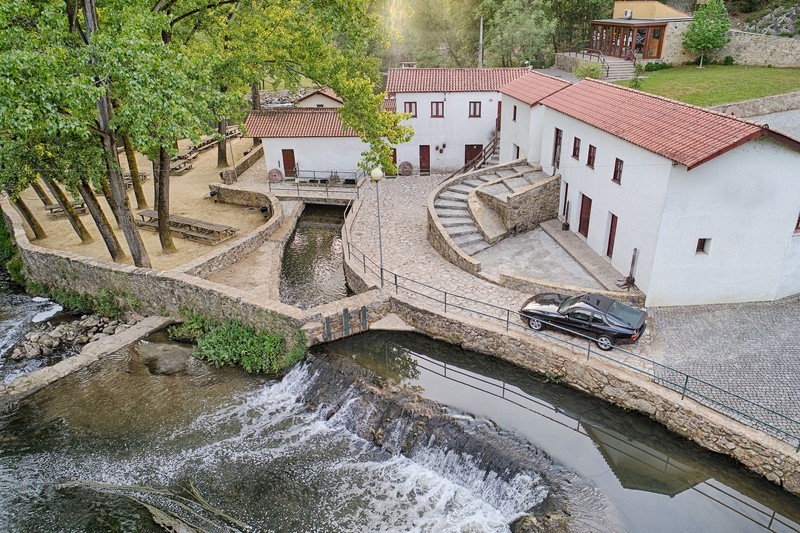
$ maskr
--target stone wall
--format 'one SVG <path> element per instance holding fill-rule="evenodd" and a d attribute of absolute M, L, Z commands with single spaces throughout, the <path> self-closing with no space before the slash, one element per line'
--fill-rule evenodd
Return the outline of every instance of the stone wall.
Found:
<path fill-rule="evenodd" d="M 554 292 L 562 294 L 575 295 L 585 294 L 587 292 L 606 295 L 610 297 L 640 307 L 644 307 L 646 296 L 638 291 L 608 291 L 592 289 L 567 285 L 561 285 L 523 276 L 500 273 L 500 280 L 490 280 L 504 287 L 530 294 L 535 294 L 547 292 Z"/>
<path fill-rule="evenodd" d="M 598 357 L 586 358 L 586 351 L 560 344 L 515 327 L 508 332 L 488 327 L 484 323 L 461 316 L 457 318 L 419 307 L 399 297 L 393 297 L 392 310 L 406 322 L 428 336 L 459 345 L 465 348 L 497 357 L 527 370 L 557 377 L 563 383 L 626 409 L 638 411 L 709 450 L 732 457 L 754 472 L 794 494 L 800 494 L 800 455 L 788 444 L 722 415 L 688 398 L 681 399 L 681 395 L 658 385 L 649 379 Z"/>
<path fill-rule="evenodd" d="M 373 289 L 335 302 L 318 306 L 307 310 L 307 320 L 303 327 L 306 332 L 310 346 L 320 344 L 336 338 L 341 338 L 361 333 L 369 329 L 369 325 L 386 316 L 390 311 L 391 305 L 390 298 L 377 289 Z M 362 314 L 362 309 L 366 311 L 366 328 Z M 347 279 L 353 279 L 352 272 L 348 277 L 346 273 Z"/>
<path fill-rule="evenodd" d="M 555 56 L 555 61 L 554 68 L 570 72 L 580 64 L 582 60 L 576 57 L 569 56 L 558 52 Z"/>
<path fill-rule="evenodd" d="M 232 169 L 226 169 L 220 172 L 220 177 L 223 183 L 230 185 L 236 181 L 239 175 L 253 166 L 258 161 L 264 157 L 264 149 L 263 144 L 260 144 L 255 147 Z"/>
<path fill-rule="evenodd" d="M 475 191 L 478 196 L 500 219 L 505 226 L 512 233 L 519 233 L 534 229 L 543 221 L 557 217 L 560 191 L 560 176 L 556 175 L 526 190 L 508 195 L 506 203 L 493 196 L 481 191 L 482 186 Z"/>
<path fill-rule="evenodd" d="M 679 65 L 695 59 L 695 56 L 684 49 L 682 43 L 683 37 L 683 33 L 689 24 L 689 21 L 672 21 L 667 23 L 666 29 L 664 33 L 665 38 L 662 47 L 662 59 L 656 60 L 643 60 L 644 62 L 657 61 L 664 61 Z"/>
<path fill-rule="evenodd" d="M 215 199 L 224 203 L 258 207 L 268 207 L 267 215 L 270 215 L 267 221 L 260 227 L 240 238 L 226 245 L 221 245 L 211 252 L 175 269 L 174 271 L 206 278 L 214 272 L 234 264 L 259 247 L 272 236 L 282 223 L 284 219 L 281 203 L 273 196 L 236 187 L 217 184 L 209 184 L 210 189 L 217 192 Z"/>
<path fill-rule="evenodd" d="M 711 107 L 712 110 L 724 113 L 733 113 L 737 116 L 745 118 L 747 117 L 758 116 L 791 110 L 800 109 L 800 92 L 789 93 L 770 96 Z"/>
<path fill-rule="evenodd" d="M 727 33 L 731 41 L 709 56 L 712 60 L 722 61 L 727 56 L 732 56 L 736 64 L 758 66 L 764 66 L 800 68 L 800 38 L 782 37 L 731 30 Z"/>

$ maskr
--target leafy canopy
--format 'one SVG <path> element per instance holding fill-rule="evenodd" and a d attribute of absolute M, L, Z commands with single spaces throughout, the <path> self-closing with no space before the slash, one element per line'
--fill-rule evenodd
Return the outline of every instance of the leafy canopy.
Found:
<path fill-rule="evenodd" d="M 720 0 L 709 0 L 705 5 L 699 5 L 693 16 L 692 20 L 683 34 L 683 47 L 690 51 L 701 55 L 701 67 L 703 57 L 710 52 L 720 48 L 730 40 L 727 36 L 730 25 L 730 20 L 724 2 Z"/>

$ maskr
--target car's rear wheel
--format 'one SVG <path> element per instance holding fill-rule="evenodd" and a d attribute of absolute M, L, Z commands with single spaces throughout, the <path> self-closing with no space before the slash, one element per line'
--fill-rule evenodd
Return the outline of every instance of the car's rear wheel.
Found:
<path fill-rule="evenodd" d="M 605 351 L 611 350 L 614 346 L 614 340 L 610 336 L 606 335 L 600 335 L 596 340 L 597 347 Z"/>
<path fill-rule="evenodd" d="M 536 331 L 540 331 L 544 329 L 544 325 L 542 321 L 538 318 L 534 317 L 529 317 L 528 322 L 530 328 Z"/>

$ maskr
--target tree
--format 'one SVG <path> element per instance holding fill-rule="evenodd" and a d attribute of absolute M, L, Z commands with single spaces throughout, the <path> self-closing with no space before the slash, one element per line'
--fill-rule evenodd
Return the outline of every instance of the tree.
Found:
<path fill-rule="evenodd" d="M 526 64 L 545 65 L 552 54 L 551 44 L 557 22 L 548 13 L 549 6 L 547 0 L 484 0 L 481 7 L 486 14 L 488 21 L 486 33 L 486 48 L 488 63 L 494 65 L 508 67 Z"/>
<path fill-rule="evenodd" d="M 727 35 L 730 25 L 730 20 L 723 0 L 710 0 L 705 4 L 699 5 L 693 16 L 692 20 L 683 34 L 683 47 L 693 53 L 700 54 L 700 61 L 699 68 L 703 68 L 703 63 L 705 55 L 720 48 L 730 41 Z"/>

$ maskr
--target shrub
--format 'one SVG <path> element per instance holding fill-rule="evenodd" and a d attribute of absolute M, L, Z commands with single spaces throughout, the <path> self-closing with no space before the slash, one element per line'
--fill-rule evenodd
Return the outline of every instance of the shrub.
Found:
<path fill-rule="evenodd" d="M 724 65 L 729 66 L 733 65 L 734 64 L 734 60 L 732 56 L 728 55 L 729 56 L 725 56 L 724 61 Z"/>
<path fill-rule="evenodd" d="M 603 77 L 603 68 L 600 63 L 583 61 L 574 68 L 572 74 L 579 78 L 586 78 L 599 79 Z"/>
<path fill-rule="evenodd" d="M 650 62 L 645 64 L 644 71 L 655 71 L 672 68 L 674 66 L 670 62 L 662 61 L 656 62 Z"/>
<path fill-rule="evenodd" d="M 181 313 L 186 317 L 185 321 L 177 325 L 172 326 L 168 328 L 168 334 L 171 339 L 179 342 L 196 343 L 201 336 L 219 325 L 216 321 L 199 314 L 181 310 Z"/>
<path fill-rule="evenodd" d="M 285 349 L 285 339 L 281 336 L 257 331 L 236 321 L 232 321 L 212 329 L 199 337 L 195 351 L 197 357 L 217 366 L 241 364 L 245 371 L 249 373 L 258 372 L 266 372 L 275 373 L 282 369 L 284 363 L 283 356 Z"/>

